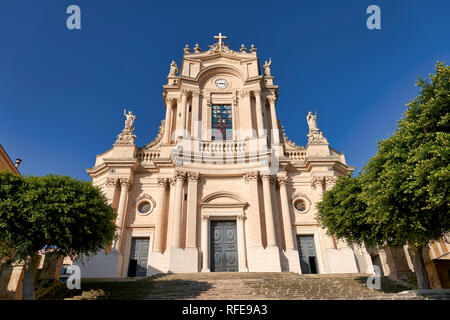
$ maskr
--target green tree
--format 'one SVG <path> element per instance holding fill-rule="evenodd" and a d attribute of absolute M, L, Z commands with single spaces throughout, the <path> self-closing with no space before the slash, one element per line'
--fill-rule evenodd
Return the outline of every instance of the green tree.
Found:
<path fill-rule="evenodd" d="M 430 81 L 419 79 L 416 84 L 421 88 L 418 97 L 409 103 L 403 118 L 399 121 L 396 131 L 388 138 L 378 143 L 377 153 L 368 161 L 359 177 L 339 179 L 335 187 L 324 194 L 323 200 L 319 205 L 318 220 L 327 228 L 338 237 L 354 243 L 363 243 L 367 245 L 398 246 L 408 245 L 413 253 L 413 261 L 419 289 L 430 288 L 422 255 L 423 249 L 430 241 L 438 239 L 450 231 L 449 196 L 450 168 L 450 136 L 449 132 L 450 106 L 450 67 L 438 62 L 436 66 L 436 74 L 430 74 Z M 361 212 L 356 213 L 356 208 L 361 208 Z"/>
<path fill-rule="evenodd" d="M 115 214 L 100 189 L 89 183 L 66 176 L 51 175 L 40 177 L 31 176 L 27 177 L 16 176 L 7 172 L 0 172 L 0 240 L 1 248 L 0 257 L 7 257 L 12 261 L 24 261 L 25 265 L 23 292 L 24 299 L 34 299 L 34 273 L 40 250 L 50 249 L 56 253 L 73 258 L 82 255 L 91 255 L 110 245 L 114 237 L 116 227 L 114 222 Z"/>

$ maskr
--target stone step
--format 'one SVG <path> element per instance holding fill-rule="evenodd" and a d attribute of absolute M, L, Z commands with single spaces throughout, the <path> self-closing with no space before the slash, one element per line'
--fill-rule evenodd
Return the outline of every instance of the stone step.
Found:
<path fill-rule="evenodd" d="M 81 290 L 68 290 L 63 284 L 40 299 L 69 299 L 73 300 L 96 299 L 165 299 L 231 300 L 268 299 L 287 300 L 296 299 L 334 299 L 338 300 L 347 299 L 425 299 L 420 294 L 400 292 L 408 289 L 382 277 L 382 290 L 369 289 L 366 285 L 368 275 L 362 274 L 343 274 L 303 275 L 292 273 L 266 273 L 200 273 L 178 274 L 161 274 L 146 278 L 82 279 Z M 431 299 L 445 299 L 446 295 L 430 295 Z"/>

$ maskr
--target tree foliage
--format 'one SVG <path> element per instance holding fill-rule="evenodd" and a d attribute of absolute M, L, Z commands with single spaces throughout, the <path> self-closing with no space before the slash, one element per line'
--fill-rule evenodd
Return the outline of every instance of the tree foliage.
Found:
<path fill-rule="evenodd" d="M 349 242 L 358 243 L 398 246 L 408 245 L 413 248 L 426 245 L 432 240 L 437 240 L 450 230 L 449 197 L 450 167 L 450 135 L 449 131 L 450 105 L 450 67 L 437 62 L 435 74 L 430 74 L 430 81 L 419 79 L 415 85 L 421 87 L 419 96 L 409 103 L 403 118 L 398 123 L 397 130 L 388 138 L 378 143 L 377 153 L 368 161 L 359 177 L 341 177 L 334 188 L 324 194 L 323 200 L 319 205 L 318 219 L 331 233 Z"/>
<path fill-rule="evenodd" d="M 2 251 L 0 255 L 8 256 L 14 260 L 23 260 L 43 249 L 51 249 L 56 253 L 74 258 L 80 255 L 90 255 L 110 245 L 114 237 L 116 227 L 114 223 L 115 214 L 100 189 L 89 183 L 66 176 L 51 175 L 40 177 L 31 176 L 27 177 L 17 176 L 7 172 L 0 172 L 0 240 Z M 10 256 L 12 249 L 14 254 Z"/>

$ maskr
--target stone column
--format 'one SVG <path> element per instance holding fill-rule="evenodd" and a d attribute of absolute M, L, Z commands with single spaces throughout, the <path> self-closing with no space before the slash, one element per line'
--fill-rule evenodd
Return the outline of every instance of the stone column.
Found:
<path fill-rule="evenodd" d="M 207 215 L 203 215 L 202 217 L 201 234 L 201 239 L 202 261 L 202 272 L 210 272 L 209 263 L 209 216 Z"/>
<path fill-rule="evenodd" d="M 199 139 L 200 137 L 200 127 L 201 123 L 199 123 L 199 114 L 200 104 L 199 106 L 200 100 L 200 93 L 199 91 L 195 91 L 193 92 L 192 93 L 192 110 L 191 129 L 190 127 L 191 132 L 191 136 L 195 139 Z"/>
<path fill-rule="evenodd" d="M 276 97 L 273 95 L 267 97 L 268 100 L 270 104 L 272 127 L 271 134 L 272 138 L 271 140 L 273 145 L 279 145 L 280 143 L 279 138 L 279 134 L 278 121 L 277 119 L 275 106 L 276 102 Z"/>
<path fill-rule="evenodd" d="M 172 104 L 173 99 L 169 98 L 167 98 L 166 101 L 166 110 L 165 121 L 165 125 L 162 142 L 163 144 L 167 144 L 169 143 L 170 131 L 170 127 L 172 123 Z"/>
<path fill-rule="evenodd" d="M 260 216 L 259 208 L 258 185 L 258 172 L 254 171 L 245 173 L 243 177 L 246 184 L 248 184 L 248 190 L 249 208 L 247 209 L 248 221 L 248 226 L 251 231 L 249 234 L 249 247 L 262 247 L 261 223 Z"/>
<path fill-rule="evenodd" d="M 174 207 L 174 215 L 172 235 L 172 248 L 181 248 L 181 243 L 182 221 L 183 195 L 183 187 L 186 173 L 177 170 L 175 174 L 176 184 L 175 194 L 174 201 L 175 202 Z"/>
<path fill-rule="evenodd" d="M 254 92 L 256 103 L 256 113 L 257 125 L 258 137 L 262 137 L 264 134 L 264 128 L 262 111 L 261 100 L 261 90 L 256 90 Z"/>
<path fill-rule="evenodd" d="M 180 126 L 178 129 L 180 130 L 178 136 L 179 137 L 185 137 L 186 135 L 186 131 L 185 133 L 186 127 L 186 116 L 187 102 L 187 98 L 189 91 L 186 89 L 182 89 L 181 96 L 181 109 L 180 111 L 181 115 L 179 124 Z M 183 132 L 182 134 L 180 133 Z"/>
<path fill-rule="evenodd" d="M 173 233 L 172 231 L 173 229 L 173 224 L 174 210 L 175 200 L 174 202 L 175 195 L 176 179 L 173 178 L 169 178 L 170 191 L 169 195 L 168 210 L 167 209 L 168 213 L 166 224 L 166 228 L 164 236 L 165 236 L 165 247 L 166 249 L 171 247 L 171 241 Z"/>
<path fill-rule="evenodd" d="M 250 100 L 250 91 L 246 90 L 244 90 L 240 92 L 241 101 L 240 102 L 241 117 L 240 116 L 241 121 L 241 125 L 240 130 L 242 130 L 245 134 L 241 135 L 241 139 L 247 137 L 255 137 L 255 133 L 252 129 L 251 103 Z"/>
<path fill-rule="evenodd" d="M 293 234 L 289 206 L 289 201 L 286 188 L 287 177 L 279 177 L 277 178 L 280 188 L 281 207 L 283 223 L 283 227 L 285 238 L 286 250 L 295 250 Z"/>
<path fill-rule="evenodd" d="M 261 177 L 263 185 L 264 203 L 265 218 L 266 222 L 267 245 L 268 247 L 272 246 L 276 246 L 276 240 L 273 210 L 272 206 L 270 188 L 270 175 L 262 174 Z"/>
<path fill-rule="evenodd" d="M 118 232 L 117 233 L 119 237 L 115 244 L 114 248 L 116 251 L 120 251 L 121 241 L 124 234 L 123 229 L 125 217 L 127 199 L 128 197 L 128 189 L 130 185 L 130 182 L 128 178 L 121 178 L 120 177 L 119 182 L 121 186 L 121 190 L 120 195 L 117 215 L 116 224 L 119 228 Z"/>
<path fill-rule="evenodd" d="M 245 229 L 244 222 L 246 219 L 245 215 L 242 214 L 237 217 L 237 221 L 238 243 L 238 254 L 239 272 L 248 272 L 247 261 L 246 249 L 245 238 Z"/>
<path fill-rule="evenodd" d="M 188 189 L 187 202 L 186 237 L 186 248 L 196 248 L 197 222 L 197 184 L 199 178 L 199 174 L 194 172 L 188 172 Z"/>
<path fill-rule="evenodd" d="M 168 178 L 158 178 L 158 188 L 155 214 L 157 219 L 155 228 L 153 252 L 158 252 L 162 253 L 163 247 L 163 239 L 165 223 L 166 203 Z"/>

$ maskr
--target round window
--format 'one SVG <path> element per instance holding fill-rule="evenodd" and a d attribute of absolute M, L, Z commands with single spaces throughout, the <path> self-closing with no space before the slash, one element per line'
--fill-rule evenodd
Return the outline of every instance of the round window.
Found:
<path fill-rule="evenodd" d="M 306 211 L 306 204 L 304 200 L 302 199 L 298 199 L 294 201 L 294 206 L 295 210 L 299 212 L 303 212 Z"/>
<path fill-rule="evenodd" d="M 138 209 L 139 213 L 144 214 L 146 214 L 150 212 L 152 208 L 152 204 L 149 202 L 145 201 L 141 203 L 140 202 Z"/>

